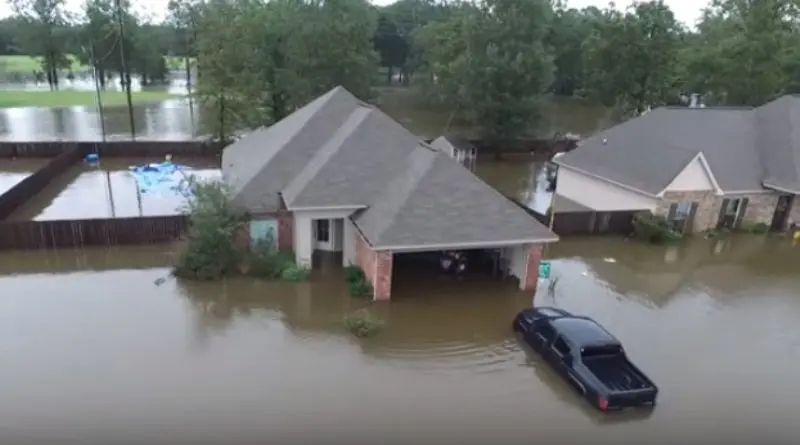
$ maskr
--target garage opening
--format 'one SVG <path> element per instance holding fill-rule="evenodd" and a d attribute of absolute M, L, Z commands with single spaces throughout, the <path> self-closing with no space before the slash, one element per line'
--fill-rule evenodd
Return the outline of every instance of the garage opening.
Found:
<path fill-rule="evenodd" d="M 484 248 L 482 249 L 472 249 L 403 253 L 395 253 L 393 261 L 393 283 L 395 290 L 404 294 L 414 290 L 434 290 L 438 292 L 446 289 L 463 290 L 476 285 L 484 289 L 493 287 L 498 289 L 507 287 L 519 288 L 519 278 L 525 271 L 519 269 L 526 259 L 518 258 L 515 265 L 514 254 L 527 256 L 527 251 L 513 248 Z"/>

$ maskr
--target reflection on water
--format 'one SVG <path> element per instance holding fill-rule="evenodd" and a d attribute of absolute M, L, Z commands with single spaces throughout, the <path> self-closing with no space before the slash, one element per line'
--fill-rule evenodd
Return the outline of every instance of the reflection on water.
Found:
<path fill-rule="evenodd" d="M 102 140 L 100 117 L 96 106 L 84 107 L 70 107 L 57 109 L 35 108 L 0 109 L 0 141 L 73 140 Z M 201 127 L 203 107 L 189 107 L 188 100 L 171 100 L 158 104 L 143 104 L 134 106 L 134 114 L 137 138 L 148 140 L 184 140 L 209 135 L 209 129 Z M 434 138 L 446 133 L 472 134 L 473 130 L 463 123 L 457 124 L 450 121 L 452 110 L 433 110 L 427 105 L 421 102 L 416 90 L 405 88 L 379 88 L 379 106 L 388 114 L 420 137 Z M 539 134 L 547 136 L 555 132 L 570 132 L 584 135 L 589 134 L 608 124 L 607 113 L 603 110 L 572 99 L 555 99 L 547 101 L 543 115 L 547 117 L 540 125 Z M 104 108 L 106 137 L 113 139 L 130 139 L 130 128 L 126 106 Z M 167 90 L 182 94 L 185 90 L 185 82 L 174 78 Z"/>
<path fill-rule="evenodd" d="M 295 284 L 242 279 L 213 283 L 167 281 L 158 285 L 174 255 L 167 246 L 0 254 L 0 346 L 4 360 L 0 412 L 0 436 L 23 444 L 51 438 L 89 442 L 155 440 L 182 443 L 254 443 L 260 439 L 335 442 L 343 440 L 409 441 L 453 439 L 463 443 L 515 443 L 532 437 L 580 442 L 698 443 L 712 437 L 729 443 L 794 441 L 800 438 L 795 419 L 799 407 L 794 366 L 800 358 L 800 271 L 796 268 L 800 252 L 783 239 L 744 237 L 728 240 L 718 255 L 712 242 L 698 239 L 677 248 L 677 261 L 665 263 L 666 249 L 609 239 L 564 239 L 546 252 L 559 279 L 554 296 L 541 292 L 537 304 L 554 304 L 598 319 L 623 341 L 630 355 L 661 387 L 660 403 L 651 417 L 634 414 L 608 417 L 590 410 L 559 377 L 518 344 L 509 329 L 513 314 L 530 303 L 530 296 L 510 286 L 447 286 L 406 279 L 392 303 L 372 306 L 388 321 L 384 332 L 374 339 L 359 342 L 341 328 L 341 316 L 366 304 L 347 296 L 341 269 L 325 263 L 309 283 Z"/>
<path fill-rule="evenodd" d="M 102 129 L 99 112 L 96 107 L 77 106 L 64 108 L 13 108 L 0 110 L 0 140 L 17 141 L 57 140 L 84 141 L 102 140 Z M 155 104 L 134 105 L 134 116 L 136 124 L 137 138 L 148 140 L 188 140 L 203 135 L 195 126 L 199 116 L 189 107 L 187 99 L 165 101 Z M 127 107 L 108 107 L 104 109 L 106 135 L 108 139 L 130 139 L 130 130 Z"/>

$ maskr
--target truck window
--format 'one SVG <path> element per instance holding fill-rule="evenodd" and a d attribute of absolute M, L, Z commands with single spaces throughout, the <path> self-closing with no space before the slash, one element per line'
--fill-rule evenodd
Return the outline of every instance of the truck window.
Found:
<path fill-rule="evenodd" d="M 586 359 L 597 357 L 605 357 L 618 355 L 622 353 L 621 347 L 617 345 L 608 345 L 604 346 L 595 346 L 583 348 L 581 351 L 581 356 Z"/>
<path fill-rule="evenodd" d="M 555 336 L 555 331 L 552 326 L 551 326 L 546 322 L 540 324 L 537 328 L 536 333 L 542 340 L 545 345 L 551 344 Z"/>
<path fill-rule="evenodd" d="M 553 346 L 554 350 L 563 356 L 568 356 L 570 353 L 570 349 L 569 347 L 564 340 L 563 337 L 559 337 L 554 344 Z"/>

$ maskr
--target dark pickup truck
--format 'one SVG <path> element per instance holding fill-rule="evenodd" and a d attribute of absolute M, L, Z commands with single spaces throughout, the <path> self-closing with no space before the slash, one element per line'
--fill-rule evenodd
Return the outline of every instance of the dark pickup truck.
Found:
<path fill-rule="evenodd" d="M 655 405 L 658 389 L 645 374 L 629 361 L 620 342 L 600 325 L 588 317 L 576 316 L 560 309 L 549 307 L 538 307 L 524 310 L 518 314 L 513 323 L 513 331 L 521 333 L 526 343 L 549 363 L 593 405 L 603 411 L 622 409 L 628 407 Z"/>

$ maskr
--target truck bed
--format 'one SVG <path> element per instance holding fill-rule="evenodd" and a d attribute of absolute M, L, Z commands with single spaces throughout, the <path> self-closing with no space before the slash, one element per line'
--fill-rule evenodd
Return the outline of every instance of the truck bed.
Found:
<path fill-rule="evenodd" d="M 653 389 L 654 385 L 624 356 L 599 356 L 584 360 L 584 364 L 610 391 L 617 392 L 626 392 Z"/>

